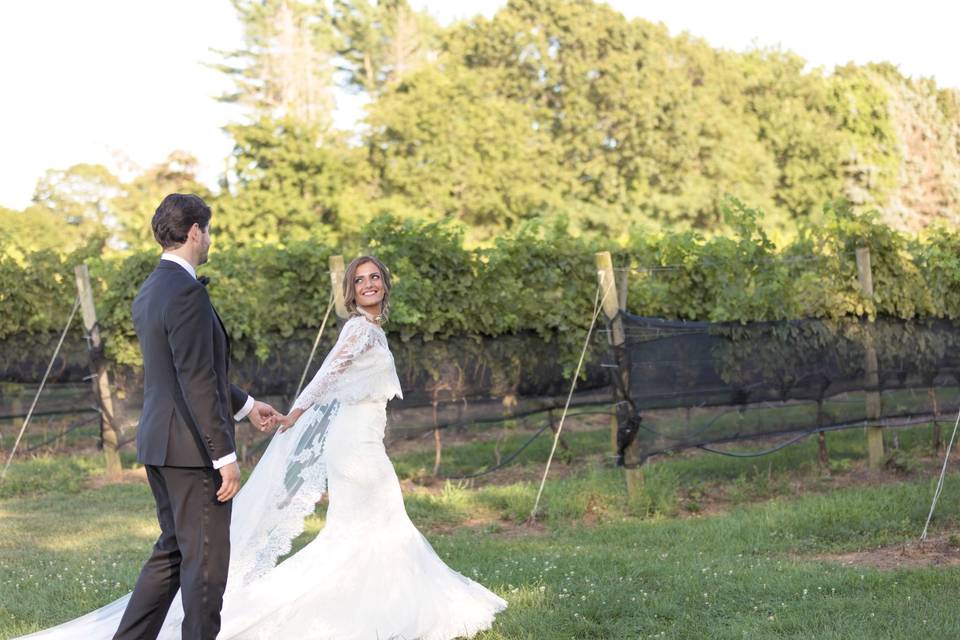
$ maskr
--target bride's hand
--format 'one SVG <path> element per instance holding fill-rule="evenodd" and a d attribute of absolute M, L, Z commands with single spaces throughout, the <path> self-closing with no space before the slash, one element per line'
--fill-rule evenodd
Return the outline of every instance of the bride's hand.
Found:
<path fill-rule="evenodd" d="M 278 432 L 283 433 L 294 425 L 295 421 L 289 416 L 282 416 L 275 418 L 276 422 L 279 426 Z"/>
<path fill-rule="evenodd" d="M 282 433 L 292 427 L 303 412 L 301 409 L 295 409 L 285 416 L 279 415 L 274 417 L 275 424 L 280 426 L 279 433 Z"/>

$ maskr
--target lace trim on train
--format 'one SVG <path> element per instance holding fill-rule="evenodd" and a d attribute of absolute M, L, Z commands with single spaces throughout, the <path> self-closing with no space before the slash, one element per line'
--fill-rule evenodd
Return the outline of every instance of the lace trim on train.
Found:
<path fill-rule="evenodd" d="M 324 454 L 328 428 L 339 411 L 340 403 L 335 400 L 326 405 L 315 405 L 304 413 L 292 428 L 293 433 L 300 433 L 299 442 L 287 461 L 283 482 L 277 485 L 257 526 L 257 540 L 249 549 L 241 549 L 231 565 L 230 572 L 240 576 L 242 584 L 248 584 L 274 567 L 280 557 L 290 552 L 293 541 L 305 530 L 305 521 L 314 511 L 317 503 L 327 490 L 327 474 Z"/>

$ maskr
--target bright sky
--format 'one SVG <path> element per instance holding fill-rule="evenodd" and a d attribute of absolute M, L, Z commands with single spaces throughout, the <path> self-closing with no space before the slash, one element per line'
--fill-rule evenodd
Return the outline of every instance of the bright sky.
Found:
<path fill-rule="evenodd" d="M 218 61 L 209 48 L 232 49 L 240 46 L 242 33 L 229 0 L 32 0 L 0 3 L 0 81 L 4 87 L 0 120 L 0 205 L 19 209 L 27 205 L 37 180 L 49 168 L 64 168 L 79 162 L 102 163 L 119 172 L 160 162 L 173 150 L 188 150 L 200 159 L 202 180 L 214 186 L 231 146 L 221 126 L 243 117 L 236 108 L 212 100 L 230 86 L 222 74 L 200 64 Z M 785 2 L 766 0 L 670 0 L 612 0 L 608 3 L 626 15 L 664 23 L 673 35 L 687 31 L 718 47 L 741 51 L 754 46 L 781 46 L 828 70 L 845 62 L 891 61 L 907 75 L 934 77 L 940 86 L 960 88 L 960 47 L 955 31 L 960 21 L 960 4 L 952 0 L 812 0 Z M 500 0 L 412 0 L 414 7 L 425 7 L 444 23 L 480 12 L 490 17 L 504 2 Z M 362 114 L 358 102 L 341 95 L 336 116 L 338 124 L 348 126 Z"/>

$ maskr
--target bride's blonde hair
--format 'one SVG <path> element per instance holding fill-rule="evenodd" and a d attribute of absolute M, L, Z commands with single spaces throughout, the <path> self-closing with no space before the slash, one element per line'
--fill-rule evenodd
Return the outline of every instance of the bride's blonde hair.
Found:
<path fill-rule="evenodd" d="M 384 291 L 383 299 L 381 305 L 381 316 L 386 320 L 389 310 L 389 299 L 391 287 L 389 270 L 379 259 L 373 256 L 365 255 L 356 258 L 347 266 L 343 282 L 344 303 L 347 310 L 351 315 L 360 315 L 357 309 L 355 288 L 353 284 L 358 267 L 366 263 L 372 263 L 380 270 Z"/>

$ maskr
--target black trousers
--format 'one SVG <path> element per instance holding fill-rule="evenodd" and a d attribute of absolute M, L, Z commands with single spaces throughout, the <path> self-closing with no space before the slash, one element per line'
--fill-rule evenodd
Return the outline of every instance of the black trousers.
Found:
<path fill-rule="evenodd" d="M 161 533 L 141 573 L 113 640 L 153 640 L 158 636 L 169 607 L 177 592 L 181 589 L 184 614 L 181 630 L 182 640 L 215 640 L 221 625 L 220 612 L 227 579 L 230 552 L 229 531 L 232 502 L 220 503 L 215 497 L 221 482 L 219 471 L 209 468 L 165 467 L 146 465 L 147 476 L 156 502 Z"/>

